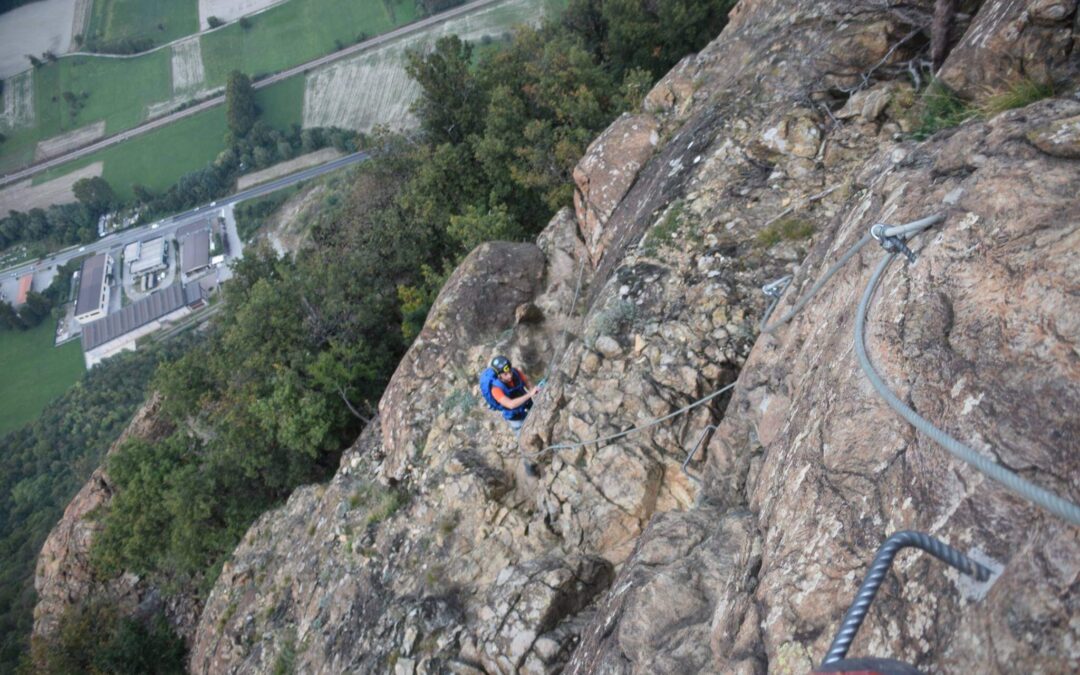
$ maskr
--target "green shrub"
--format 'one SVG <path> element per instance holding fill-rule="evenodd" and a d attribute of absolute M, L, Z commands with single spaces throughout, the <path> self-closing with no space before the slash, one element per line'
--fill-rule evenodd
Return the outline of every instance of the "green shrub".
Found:
<path fill-rule="evenodd" d="M 34 638 L 31 672 L 40 673 L 86 673 L 141 674 L 179 674 L 184 672 L 185 649 L 182 639 L 177 636 L 162 615 L 158 614 L 145 622 L 120 617 L 115 607 L 101 602 L 91 602 L 70 607 L 60 618 L 56 632 L 47 637 Z"/>
<path fill-rule="evenodd" d="M 586 331 L 585 340 L 586 346 L 591 349 L 597 337 L 604 335 L 614 336 L 629 332 L 638 316 L 639 312 L 637 305 L 624 299 L 619 299 L 595 315 Z"/>
<path fill-rule="evenodd" d="M 757 234 L 757 244 L 763 248 L 769 248 L 783 241 L 795 241 L 810 238 L 815 230 L 810 222 L 795 218 L 784 218 L 772 223 Z"/>

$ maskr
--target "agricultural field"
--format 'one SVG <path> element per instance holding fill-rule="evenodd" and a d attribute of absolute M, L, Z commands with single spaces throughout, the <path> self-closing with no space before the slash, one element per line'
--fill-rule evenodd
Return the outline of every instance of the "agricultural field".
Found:
<path fill-rule="evenodd" d="M 252 17 L 252 25 L 246 31 L 237 24 L 133 58 L 69 57 L 26 74 L 16 87 L 6 86 L 2 120 L 18 118 L 23 125 L 3 132 L 9 137 L 0 147 L 0 173 L 29 162 L 38 153 L 46 152 L 43 140 L 55 146 L 72 140 L 55 138 L 67 133 L 98 134 L 103 120 L 105 136 L 122 131 L 167 108 L 175 108 L 192 95 L 201 94 L 223 82 L 226 62 L 235 67 L 237 55 L 230 55 L 211 39 L 220 36 L 237 42 L 241 51 L 255 48 L 260 41 L 268 41 L 261 51 L 280 59 L 281 44 L 311 51 L 319 40 L 333 40 L 331 28 L 351 25 L 336 15 L 367 18 L 372 34 L 416 18 L 412 0 L 364 0 L 352 6 L 341 0 L 291 0 Z M 547 12 L 565 7 L 566 0 L 509 0 L 401 40 L 258 91 L 255 96 L 264 122 L 283 130 L 301 122 L 305 127 L 338 126 L 367 132 L 380 123 L 402 128 L 411 124 L 407 108 L 418 92 L 403 70 L 406 49 L 422 49 L 444 35 L 454 33 L 492 47 L 518 23 L 538 23 Z M 156 190 L 165 189 L 182 175 L 206 165 L 223 149 L 224 109 L 218 107 L 34 177 L 36 186 L 97 162 L 103 162 L 103 176 L 122 197 L 132 197 L 131 184 L 139 183 Z M 308 42 L 281 34 L 271 37 L 261 32 L 275 27 L 302 32 L 302 24 L 321 20 L 323 29 L 307 36 Z M 294 60 L 318 56 L 321 50 L 281 64 L 292 65 Z M 160 109 L 149 110 L 149 101 L 156 101 Z M 30 115 L 37 125 L 24 126 Z"/>
<path fill-rule="evenodd" d="M 155 191 L 165 190 L 184 174 L 204 167 L 224 149 L 224 138 L 227 130 L 224 107 L 219 106 L 80 159 L 41 173 L 34 178 L 34 185 L 48 182 L 91 164 L 102 163 L 105 169 L 100 173 L 122 199 L 133 199 L 132 184 L 142 184 Z M 294 77 L 256 92 L 256 104 L 263 111 L 260 118 L 269 124 L 283 130 L 301 122 L 301 101 L 304 78 Z"/>
<path fill-rule="evenodd" d="M 151 39 L 155 45 L 161 45 L 182 37 L 196 33 L 199 29 L 198 12 L 198 0 L 93 0 L 93 7 L 83 42 L 93 40 L 112 43 L 133 39 Z"/>
<path fill-rule="evenodd" d="M 79 341 L 68 343 L 58 348 L 53 348 L 53 339 L 56 327 L 56 320 L 47 320 L 36 328 L 26 331 L 0 331 L 0 363 L 4 363 L 4 377 L 0 378 L 0 435 L 4 435 L 35 419 L 50 401 L 63 393 L 82 376 L 85 367 Z"/>
<path fill-rule="evenodd" d="M 11 92 L 11 107 L 24 111 L 28 97 L 33 108 L 33 115 L 31 124 L 9 125 L 0 122 L 0 131 L 8 137 L 0 147 L 0 173 L 29 163 L 35 155 L 37 143 L 104 121 L 107 135 L 133 127 L 146 119 L 148 102 L 169 99 L 171 94 L 171 50 L 160 50 L 137 57 L 123 59 L 76 55 L 48 64 L 18 77 L 19 87 Z M 9 89 L 13 80 L 7 80 L 4 92 L 4 110 L 9 107 Z M 32 79 L 32 89 L 27 89 L 25 82 Z M 27 120 L 24 112 L 19 119 Z"/>
<path fill-rule="evenodd" d="M 465 40 L 493 44 L 512 31 L 515 25 L 540 23 L 545 15 L 565 7 L 565 0 L 509 0 L 442 24 L 434 28 L 320 68 L 307 76 L 303 109 L 303 127 L 335 126 L 367 132 L 382 124 L 397 129 L 407 128 L 416 123 L 407 110 L 420 91 L 405 71 L 407 51 L 427 49 L 443 36 L 456 34 Z"/>
<path fill-rule="evenodd" d="M 77 0 L 42 0 L 13 9 L 0 15 L 0 78 L 7 78 L 31 67 L 26 54 L 40 55 L 47 50 L 57 55 L 67 52 L 71 42 L 73 25 L 75 19 Z"/>
<path fill-rule="evenodd" d="M 46 208 L 51 205 L 76 201 L 73 192 L 73 185 L 80 179 L 101 176 L 103 168 L 102 162 L 98 161 L 54 179 L 35 184 L 30 179 L 0 188 L 0 214 L 6 214 L 13 210 L 25 212 L 33 208 Z"/>
<path fill-rule="evenodd" d="M 172 48 L 173 53 L 171 61 L 172 71 L 172 89 L 174 94 L 178 94 L 199 89 L 205 81 L 205 70 L 202 58 L 201 41 L 198 37 L 176 43 Z"/>
<path fill-rule="evenodd" d="M 253 76 L 276 72 L 332 52 L 341 47 L 355 44 L 361 34 L 371 37 L 418 19 L 414 0 L 291 0 L 249 18 L 251 25 L 247 29 L 236 23 L 206 34 L 202 39 L 202 50 L 209 86 L 224 85 L 227 73 L 236 68 Z"/>
<path fill-rule="evenodd" d="M 217 107 L 132 139 L 124 143 L 99 151 L 75 161 L 38 174 L 34 179 L 35 184 L 50 181 L 91 163 L 101 162 L 105 166 L 101 176 L 110 184 L 121 199 L 133 199 L 132 184 L 142 184 L 153 190 L 165 190 L 184 174 L 203 167 L 215 158 L 223 148 L 223 140 L 226 129 L 224 107 Z"/>
<path fill-rule="evenodd" d="M 226 22 L 236 20 L 242 16 L 249 15 L 281 2 L 281 0 L 198 0 L 199 29 L 205 30 L 209 28 L 209 17 L 215 17 Z"/>

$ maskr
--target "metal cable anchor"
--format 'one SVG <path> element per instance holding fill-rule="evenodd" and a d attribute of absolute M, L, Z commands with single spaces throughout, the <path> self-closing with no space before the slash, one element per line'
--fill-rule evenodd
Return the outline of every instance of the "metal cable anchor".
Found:
<path fill-rule="evenodd" d="M 787 275 L 761 287 L 762 292 L 767 296 L 778 300 L 779 298 L 790 283 L 792 279 L 791 275 Z"/>
<path fill-rule="evenodd" d="M 910 264 L 916 262 L 917 256 L 905 243 L 903 239 L 898 236 L 888 236 L 884 234 L 885 226 L 884 224 L 879 223 L 872 226 L 870 231 L 872 235 L 887 252 L 896 254 L 897 253 L 903 254 L 907 258 Z"/>

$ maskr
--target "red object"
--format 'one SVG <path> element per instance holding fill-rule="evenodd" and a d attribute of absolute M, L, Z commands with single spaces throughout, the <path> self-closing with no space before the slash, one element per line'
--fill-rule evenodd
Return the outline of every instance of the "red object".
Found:
<path fill-rule="evenodd" d="M 19 288 L 15 303 L 17 305 L 21 305 L 25 303 L 27 299 L 27 295 L 30 290 L 32 290 L 33 274 L 26 274 L 19 281 Z"/>

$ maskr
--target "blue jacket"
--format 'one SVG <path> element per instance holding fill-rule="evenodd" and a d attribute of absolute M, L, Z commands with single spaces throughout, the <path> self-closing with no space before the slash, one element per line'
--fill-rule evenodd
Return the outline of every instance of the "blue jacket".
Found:
<path fill-rule="evenodd" d="M 513 379 L 512 385 L 506 385 L 498 377 L 497 373 L 491 368 L 486 368 L 480 376 L 480 387 L 482 395 L 492 409 L 502 412 L 504 418 L 508 420 L 520 420 L 526 417 L 533 404 L 531 399 L 516 408 L 510 409 L 499 404 L 492 394 L 492 388 L 496 387 L 509 398 L 518 398 L 526 393 L 524 379 L 518 369 L 512 369 Z"/>

